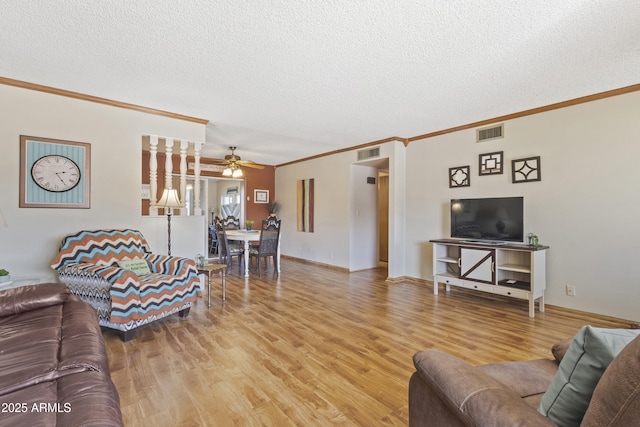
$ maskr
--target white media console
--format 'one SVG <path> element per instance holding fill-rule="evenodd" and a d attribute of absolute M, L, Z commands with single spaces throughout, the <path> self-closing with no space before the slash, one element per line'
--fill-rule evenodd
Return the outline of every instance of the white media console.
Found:
<path fill-rule="evenodd" d="M 529 317 L 535 317 L 535 301 L 539 301 L 539 311 L 544 312 L 544 293 L 546 286 L 546 274 L 545 257 L 548 246 L 531 247 L 523 244 L 499 244 L 467 241 L 451 239 L 430 240 L 433 246 L 434 295 L 438 295 L 438 287 L 440 283 L 445 284 L 447 292 L 453 286 L 497 294 L 509 297 L 529 300 Z"/>

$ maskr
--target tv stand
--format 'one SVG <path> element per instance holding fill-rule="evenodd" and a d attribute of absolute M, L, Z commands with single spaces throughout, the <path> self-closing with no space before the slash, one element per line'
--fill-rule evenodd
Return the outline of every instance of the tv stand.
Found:
<path fill-rule="evenodd" d="M 544 293 L 546 286 L 546 265 L 545 261 L 547 246 L 532 247 L 523 245 L 505 243 L 499 244 L 481 242 L 473 243 L 466 241 L 451 239 L 430 240 L 433 246 L 434 295 L 438 295 L 438 284 L 445 284 L 447 293 L 454 286 L 526 300 L 529 302 L 529 317 L 535 317 L 535 301 L 538 301 L 540 312 L 544 312 Z"/>

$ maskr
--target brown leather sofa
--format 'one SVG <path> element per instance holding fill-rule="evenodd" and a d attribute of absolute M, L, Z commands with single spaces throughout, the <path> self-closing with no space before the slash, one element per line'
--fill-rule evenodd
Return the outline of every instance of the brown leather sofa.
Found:
<path fill-rule="evenodd" d="M 473 366 L 454 356 L 434 350 L 426 350 L 416 353 L 413 358 L 416 369 L 409 382 L 409 427 L 490 426 L 494 427 L 535 426 L 557 426 L 537 410 L 543 395 L 554 379 L 560 363 L 571 343 L 571 338 L 555 345 L 552 350 L 556 360 L 541 359 L 526 361 L 496 363 L 479 366 Z M 586 426 L 626 427 L 640 426 L 640 335 L 627 344 L 605 369 L 594 390 L 583 418 L 574 425 Z"/>
<path fill-rule="evenodd" d="M 118 393 L 111 380 L 105 348 L 96 312 L 91 306 L 70 293 L 65 284 L 48 283 L 0 291 L 0 426 L 123 426 Z"/>

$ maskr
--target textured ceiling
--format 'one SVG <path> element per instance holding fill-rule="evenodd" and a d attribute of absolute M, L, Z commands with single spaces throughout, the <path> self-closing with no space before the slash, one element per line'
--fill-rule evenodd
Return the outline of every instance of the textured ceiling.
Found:
<path fill-rule="evenodd" d="M 237 145 L 242 158 L 272 165 L 394 136 L 409 137 L 640 83 L 640 0 L 587 0 L 485 1 L 463 0 L 414 1 L 352 0 L 269 0 L 248 2 L 235 0 L 101 0 L 56 0 L 52 1 L 0 0 L 0 76 L 207 119 L 207 153 L 217 157 L 224 155 L 229 145 Z"/>

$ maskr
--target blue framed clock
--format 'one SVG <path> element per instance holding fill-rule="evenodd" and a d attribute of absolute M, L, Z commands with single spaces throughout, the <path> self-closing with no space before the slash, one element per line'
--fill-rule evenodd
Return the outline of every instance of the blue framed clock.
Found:
<path fill-rule="evenodd" d="M 20 135 L 20 176 L 19 207 L 24 208 L 90 208 L 90 143 L 85 143 Z"/>

